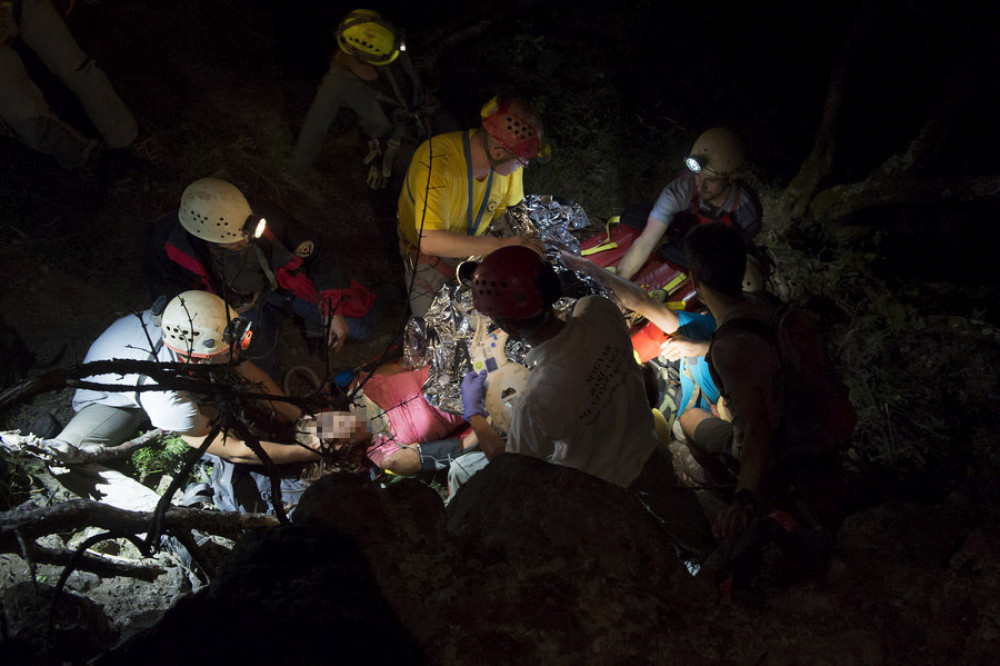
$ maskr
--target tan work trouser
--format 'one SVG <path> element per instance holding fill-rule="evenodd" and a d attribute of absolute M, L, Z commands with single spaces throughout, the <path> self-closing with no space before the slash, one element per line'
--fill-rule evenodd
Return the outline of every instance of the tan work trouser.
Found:
<path fill-rule="evenodd" d="M 107 145 L 112 148 L 122 148 L 132 143 L 138 134 L 136 121 L 117 94 L 104 72 L 82 50 L 49 0 L 23 0 L 16 33 L 0 45 L 0 117 L 23 142 L 34 149 L 51 156 L 64 168 L 74 168 L 83 165 L 97 141 L 85 137 L 61 120 L 52 112 L 41 91 L 30 79 L 22 61 L 11 45 L 11 37 L 16 37 L 37 54 L 42 61 L 79 99 L 85 111 Z"/>

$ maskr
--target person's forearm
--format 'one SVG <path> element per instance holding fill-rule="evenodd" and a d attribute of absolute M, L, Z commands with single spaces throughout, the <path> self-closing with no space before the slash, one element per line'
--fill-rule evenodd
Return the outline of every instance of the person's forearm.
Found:
<path fill-rule="evenodd" d="M 245 360 L 240 366 L 240 374 L 251 383 L 259 387 L 261 393 L 278 396 L 284 396 L 284 392 L 269 375 L 253 363 Z M 301 408 L 284 401 L 262 401 L 290 421 L 296 421 L 301 415 Z"/>
<path fill-rule="evenodd" d="M 678 315 L 672 310 L 665 305 L 656 301 L 646 292 L 635 304 L 635 311 L 651 322 L 659 328 L 665 333 L 670 334 L 675 333 L 679 327 L 679 322 Z"/>
<path fill-rule="evenodd" d="M 620 262 L 618 268 L 618 274 L 627 279 L 634 277 L 647 261 L 652 253 L 658 240 L 650 237 L 648 237 L 645 233 L 635 240 Z"/>
<path fill-rule="evenodd" d="M 623 257 L 618 266 L 617 270 L 618 274 L 627 279 L 631 279 L 638 271 L 648 258 L 650 253 L 650 249 L 642 246 L 637 240 L 632 245 Z"/>
<path fill-rule="evenodd" d="M 234 463 L 262 465 L 263 463 L 254 451 L 242 440 L 231 436 L 227 437 L 220 435 L 209 446 L 206 452 Z M 282 464 L 317 460 L 321 457 L 317 452 L 302 446 L 291 444 L 283 444 L 267 441 L 260 441 L 261 447 L 274 464 Z M 204 441 L 205 437 L 185 435 L 181 437 L 193 448 L 200 448 Z"/>
<path fill-rule="evenodd" d="M 618 268 L 618 274 L 627 279 L 631 279 L 645 264 L 655 249 L 666 230 L 666 224 L 650 215 L 642 232 L 635 240 L 620 262 Z"/>
<path fill-rule="evenodd" d="M 441 230 L 424 232 L 420 247 L 421 252 L 427 255 L 454 258 L 462 258 L 472 256 L 489 254 L 505 245 L 505 239 L 493 237 L 484 237 L 469 236 Z"/>
<path fill-rule="evenodd" d="M 479 447 L 489 460 L 504 452 L 506 447 L 504 442 L 486 418 L 480 415 L 474 415 L 468 419 L 479 442 Z"/>

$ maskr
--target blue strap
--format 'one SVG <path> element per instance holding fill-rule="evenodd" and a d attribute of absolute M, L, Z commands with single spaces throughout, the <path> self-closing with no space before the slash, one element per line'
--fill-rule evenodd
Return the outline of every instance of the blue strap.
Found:
<path fill-rule="evenodd" d="M 468 199 L 467 214 L 467 235 L 471 236 L 475 236 L 480 222 L 489 200 L 494 172 L 491 167 L 486 186 L 486 191 L 475 219 L 474 221 L 472 217 L 472 209 L 474 205 L 473 192 L 473 177 L 472 162 L 470 140 L 470 131 L 467 130 L 462 134 L 464 154 L 467 165 Z"/>

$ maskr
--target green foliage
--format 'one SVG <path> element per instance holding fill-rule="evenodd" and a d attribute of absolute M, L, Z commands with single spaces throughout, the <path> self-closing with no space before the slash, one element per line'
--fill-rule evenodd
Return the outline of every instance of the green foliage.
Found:
<path fill-rule="evenodd" d="M 39 459 L 27 455 L 15 456 L 7 453 L 11 468 L 6 475 L 0 481 L 0 511 L 8 510 L 24 502 L 34 490 L 42 485 L 38 480 L 39 475 L 47 473 L 46 465 Z"/>
<path fill-rule="evenodd" d="M 142 480 L 150 476 L 160 474 L 172 476 L 179 472 L 185 457 L 191 449 L 181 437 L 174 437 L 165 439 L 146 447 L 136 450 L 132 455 L 130 461 Z"/>
<path fill-rule="evenodd" d="M 682 128 L 661 109 L 632 110 L 635 103 L 626 87 L 628 60 L 645 58 L 644 54 L 624 54 L 620 51 L 640 17 L 634 12 L 622 13 L 610 8 L 589 11 L 587 15 L 551 16 L 557 9 L 539 4 L 513 22 L 497 23 L 491 30 L 491 40 L 481 41 L 462 56 L 469 60 L 468 71 L 476 73 L 481 90 L 470 91 L 468 95 L 484 100 L 496 93 L 521 95 L 531 98 L 545 122 L 546 138 L 552 149 L 552 159 L 544 164 L 534 164 L 525 171 L 525 192 L 561 196 L 580 203 L 591 217 L 603 219 L 619 213 L 626 205 L 640 201 L 652 201 L 681 165 L 681 158 L 693 131 Z M 608 68 L 613 60 L 624 70 Z"/>
<path fill-rule="evenodd" d="M 929 477 L 942 484 L 963 477 L 970 468 L 986 474 L 1000 472 L 1000 455 L 989 428 L 995 408 L 995 378 L 1000 368 L 1000 330 L 969 313 L 934 314 L 927 306 L 927 290 L 921 287 L 901 289 L 877 278 L 872 261 L 879 257 L 880 234 L 843 235 L 844 241 L 833 238 L 818 225 L 806 223 L 790 229 L 783 238 L 766 238 L 778 261 L 775 291 L 784 299 L 820 309 L 837 360 L 859 417 L 853 444 L 856 454 L 886 476 L 905 484 Z"/>

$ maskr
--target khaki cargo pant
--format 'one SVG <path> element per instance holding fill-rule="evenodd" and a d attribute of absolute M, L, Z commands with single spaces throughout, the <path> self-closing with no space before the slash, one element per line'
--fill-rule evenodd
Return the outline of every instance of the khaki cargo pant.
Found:
<path fill-rule="evenodd" d="M 122 148 L 132 143 L 138 134 L 137 122 L 117 94 L 104 72 L 82 50 L 49 0 L 22 0 L 20 15 L 13 32 L 0 42 L 0 117 L 17 137 L 33 149 L 53 157 L 63 168 L 75 168 L 84 164 L 97 142 L 84 136 L 56 116 L 51 110 L 42 93 L 29 77 L 24 64 L 10 43 L 15 38 L 36 53 L 41 60 L 79 99 L 85 111 L 107 145 L 112 148 Z"/>

